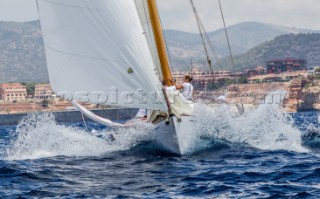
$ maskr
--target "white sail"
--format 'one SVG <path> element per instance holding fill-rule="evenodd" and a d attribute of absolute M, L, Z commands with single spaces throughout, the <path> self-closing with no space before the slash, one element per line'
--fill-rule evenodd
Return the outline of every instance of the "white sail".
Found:
<path fill-rule="evenodd" d="M 154 62 L 157 67 L 157 73 L 159 77 L 162 77 L 161 66 L 158 54 L 157 47 L 155 42 L 153 29 L 151 23 L 150 14 L 149 12 L 147 0 L 135 0 L 136 5 L 144 31 L 145 31 L 146 36 L 151 52 L 153 59 Z"/>
<path fill-rule="evenodd" d="M 146 34 L 138 12 L 135 0 L 37 0 L 41 23 L 43 32 L 50 82 L 54 91 L 59 95 L 63 95 L 70 100 L 75 99 L 84 102 L 98 104 L 111 105 L 167 111 L 167 106 L 164 100 L 158 75 L 158 69 L 157 64 L 148 44 Z"/>

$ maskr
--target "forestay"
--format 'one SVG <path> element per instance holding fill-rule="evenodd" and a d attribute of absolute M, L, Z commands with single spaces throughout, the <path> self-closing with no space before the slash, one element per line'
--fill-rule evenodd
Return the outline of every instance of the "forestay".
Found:
<path fill-rule="evenodd" d="M 58 95 L 62 95 L 70 100 L 74 99 L 95 104 L 111 105 L 167 111 L 167 106 L 164 100 L 155 59 L 151 52 L 147 39 L 147 36 L 137 10 L 142 7 L 136 5 L 136 0 L 37 0 L 44 39 L 50 81 L 53 89 Z"/>

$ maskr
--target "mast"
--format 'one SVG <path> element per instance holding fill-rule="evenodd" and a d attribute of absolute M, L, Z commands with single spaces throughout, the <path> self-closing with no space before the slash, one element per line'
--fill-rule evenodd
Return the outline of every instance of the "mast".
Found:
<path fill-rule="evenodd" d="M 169 64 L 169 60 L 167 52 L 167 50 L 163 33 L 163 31 L 157 7 L 156 0 L 147 0 L 150 17 L 151 24 L 153 29 L 155 40 L 160 61 L 163 78 L 170 86 L 171 84 L 172 76 Z"/>

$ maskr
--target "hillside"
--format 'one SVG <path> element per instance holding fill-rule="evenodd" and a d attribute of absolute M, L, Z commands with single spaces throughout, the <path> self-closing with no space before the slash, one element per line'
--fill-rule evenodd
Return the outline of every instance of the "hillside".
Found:
<path fill-rule="evenodd" d="M 307 59 L 309 67 L 314 66 L 320 65 L 320 33 L 309 33 L 307 34 L 291 34 L 279 36 L 272 40 L 259 45 L 249 50 L 247 53 L 239 55 L 235 57 L 235 67 L 237 71 L 249 68 L 253 68 L 259 65 L 265 65 L 265 62 L 275 59 L 292 58 L 298 58 Z M 231 63 L 229 59 L 224 59 L 220 61 L 226 69 L 232 70 Z"/>
<path fill-rule="evenodd" d="M 39 21 L 22 23 L 14 22 L 0 22 L 0 82 L 22 81 L 31 82 L 44 82 L 48 81 L 48 76 L 46 66 L 42 35 Z M 304 30 L 293 28 L 289 28 L 253 22 L 246 22 L 229 27 L 230 38 L 234 54 L 244 53 L 251 48 L 266 41 L 272 40 L 276 36 L 289 33 L 314 32 L 310 30 Z M 174 71 L 183 71 L 189 69 L 190 59 L 197 63 L 199 68 L 206 69 L 202 43 L 198 34 L 189 33 L 180 31 L 169 30 L 164 31 Z M 218 54 L 222 57 L 228 55 L 227 46 L 225 41 L 224 30 L 220 30 L 209 33 L 210 37 L 215 44 Z M 242 58 L 237 58 L 239 61 L 239 69 L 244 67 L 240 65 L 251 63 L 251 60 L 244 64 Z"/>
<path fill-rule="evenodd" d="M 44 50 L 43 44 L 42 35 L 41 31 L 37 22 L 22 23 L 14 22 L 0 22 L 0 82 L 23 81 L 32 81 L 43 82 L 48 81 L 47 69 L 46 68 Z"/>
<path fill-rule="evenodd" d="M 262 43 L 273 39 L 278 36 L 291 33 L 297 34 L 300 33 L 312 33 L 316 31 L 294 28 L 290 28 L 284 27 L 268 24 L 253 22 L 245 22 L 243 23 L 228 27 L 228 30 L 231 46 L 233 50 L 234 54 L 244 53 L 250 49 Z M 227 45 L 225 37 L 225 31 L 220 29 L 220 30 L 214 32 L 209 34 L 212 41 L 218 46 L 223 47 L 224 51 L 224 56 L 229 55 L 227 49 Z"/>
<path fill-rule="evenodd" d="M 250 49 L 264 42 L 269 41 L 278 36 L 291 33 L 297 34 L 300 33 L 313 33 L 318 31 L 284 27 L 274 25 L 255 22 L 245 22 L 243 23 L 237 24 L 228 28 L 228 34 L 229 34 L 232 51 L 234 55 L 245 53 Z M 190 64 L 191 59 L 199 64 L 199 68 L 207 69 L 204 62 L 205 58 L 203 47 L 200 36 L 197 34 L 188 33 L 179 31 L 170 30 L 166 30 L 165 34 L 171 58 L 174 64 L 174 70 L 185 70 Z M 221 58 L 229 56 L 228 46 L 226 41 L 224 28 L 216 31 L 207 33 L 214 44 L 218 54 Z"/>

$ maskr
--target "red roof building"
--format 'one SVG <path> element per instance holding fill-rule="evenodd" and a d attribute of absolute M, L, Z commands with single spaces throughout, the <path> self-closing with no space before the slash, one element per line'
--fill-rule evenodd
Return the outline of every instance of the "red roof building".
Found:
<path fill-rule="evenodd" d="M 267 73 L 270 74 L 277 74 L 287 72 L 292 72 L 305 70 L 306 72 L 307 68 L 307 61 L 302 59 L 296 59 L 286 58 L 288 59 L 280 60 L 274 60 L 266 62 L 267 66 Z"/>

